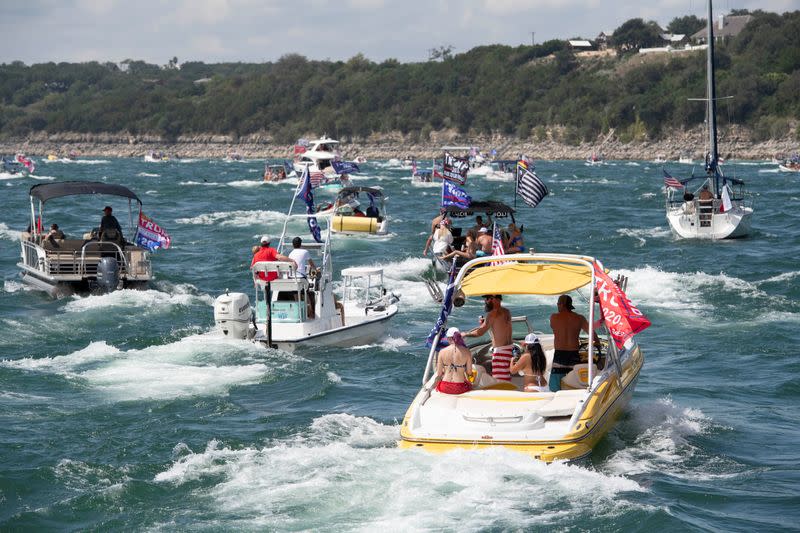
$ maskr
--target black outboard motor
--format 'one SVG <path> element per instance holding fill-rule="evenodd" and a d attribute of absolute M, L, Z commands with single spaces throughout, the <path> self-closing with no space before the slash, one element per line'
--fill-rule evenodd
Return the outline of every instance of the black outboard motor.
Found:
<path fill-rule="evenodd" d="M 102 257 L 99 262 L 97 268 L 97 283 L 100 289 L 105 292 L 113 292 L 117 288 L 119 280 L 119 265 L 117 259 L 114 257 Z"/>

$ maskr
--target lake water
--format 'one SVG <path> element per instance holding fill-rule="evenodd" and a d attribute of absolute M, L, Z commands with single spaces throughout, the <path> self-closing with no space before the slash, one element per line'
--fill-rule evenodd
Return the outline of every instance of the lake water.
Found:
<path fill-rule="evenodd" d="M 275 185 L 261 183 L 264 162 L 97 160 L 40 163 L 36 179 L 0 175 L 0 438 L 0 530 L 318 530 L 322 531 L 507 530 L 775 530 L 796 528 L 800 520 L 799 420 L 800 342 L 800 180 L 765 163 L 733 162 L 726 170 L 746 179 L 757 200 L 750 238 L 716 243 L 679 241 L 671 235 L 664 216 L 661 165 L 643 162 L 616 162 L 591 168 L 580 162 L 538 162 L 537 171 L 553 192 L 534 210 L 518 202 L 517 222 L 524 224 L 526 244 L 542 251 L 589 254 L 629 277 L 628 294 L 654 324 L 637 337 L 647 356 L 638 387 L 624 416 L 586 462 L 545 465 L 503 449 L 437 455 L 396 449 L 400 420 L 419 387 L 427 355 L 424 340 L 438 313 L 421 279 L 430 266 L 421 253 L 431 217 L 436 213 L 440 189 L 412 186 L 408 171 L 380 162 L 364 164 L 356 183 L 382 186 L 388 198 L 391 236 L 378 239 L 334 238 L 334 266 L 383 265 L 389 289 L 401 295 L 401 310 L 377 344 L 349 349 L 323 349 L 289 354 L 236 341 L 213 340 L 203 335 L 213 329 L 212 301 L 226 289 L 249 292 L 250 249 L 262 233 L 279 234 L 296 181 Z M 145 213 L 170 231 L 174 246 L 152 256 L 157 278 L 151 289 L 53 300 L 19 283 L 17 234 L 29 221 L 28 191 L 31 185 L 69 179 L 124 183 L 142 197 Z M 57 222 L 68 235 L 79 235 L 98 224 L 106 197 L 56 199 L 47 204 L 45 223 Z M 473 176 L 466 183 L 473 198 L 513 201 L 513 185 Z M 544 330 L 555 304 L 542 297 L 526 310 L 535 328 Z M 474 301 L 460 311 L 459 324 L 473 324 L 480 308 Z M 123 227 L 128 221 L 120 200 L 110 200 Z M 666 168 L 681 178 L 691 167 L 672 163 Z M 302 219 L 292 230 L 307 237 Z"/>

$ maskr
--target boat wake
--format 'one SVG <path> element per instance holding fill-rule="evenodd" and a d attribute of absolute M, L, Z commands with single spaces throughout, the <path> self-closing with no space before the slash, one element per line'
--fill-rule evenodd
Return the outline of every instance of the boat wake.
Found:
<path fill-rule="evenodd" d="M 179 224 L 198 225 L 213 225 L 243 227 L 258 226 L 271 223 L 282 223 L 285 218 L 285 214 L 277 211 L 259 211 L 237 210 L 235 211 L 226 211 L 203 214 L 189 218 L 178 218 L 175 222 Z"/>
<path fill-rule="evenodd" d="M 620 235 L 638 240 L 638 246 L 641 247 L 645 245 L 647 241 L 647 238 L 670 238 L 672 235 L 671 231 L 667 228 L 661 227 L 656 227 L 652 228 L 620 228 L 615 231 Z"/>
<path fill-rule="evenodd" d="M 84 348 L 66 355 L 38 358 L 28 358 L 0 361 L 0 366 L 21 370 L 58 374 L 81 386 L 87 387 L 99 395 L 101 403 L 150 399 L 168 399 L 199 396 L 226 396 L 232 387 L 260 383 L 274 375 L 283 375 L 300 360 L 287 354 L 265 349 L 247 341 L 237 341 L 203 335 L 192 335 L 171 343 L 139 349 L 122 350 L 103 341 L 93 342 Z"/>
<path fill-rule="evenodd" d="M 19 241 L 21 233 L 21 231 L 13 230 L 8 227 L 7 224 L 0 222 L 0 239 L 4 239 L 14 241 Z"/>
<path fill-rule="evenodd" d="M 623 500 L 625 493 L 645 491 L 637 482 L 573 465 L 559 464 L 546 465 L 507 450 L 455 451 L 440 455 L 395 449 L 399 427 L 347 414 L 328 414 L 315 419 L 295 434 L 269 442 L 264 446 L 232 447 L 218 440 L 209 441 L 204 450 L 195 452 L 183 442 L 175 445 L 173 464 L 153 478 L 156 483 L 176 486 L 190 485 L 198 507 L 212 500 L 218 512 L 214 523 L 236 516 L 236 525 L 274 530 L 294 529 L 311 530 L 346 523 L 351 527 L 390 530 L 468 530 L 546 527 L 608 518 L 629 509 L 643 509 L 644 505 Z M 444 513 L 430 510 L 452 507 L 454 500 L 464 512 Z"/>
<path fill-rule="evenodd" d="M 64 312 L 84 312 L 94 310 L 104 311 L 111 308 L 120 307 L 146 309 L 151 312 L 158 308 L 177 306 L 186 306 L 199 304 L 208 305 L 213 305 L 213 298 L 209 295 L 200 293 L 190 284 L 174 285 L 161 282 L 155 286 L 165 290 L 150 289 L 146 290 L 124 289 L 105 294 L 82 296 L 72 296 L 72 300 L 63 307 Z"/>

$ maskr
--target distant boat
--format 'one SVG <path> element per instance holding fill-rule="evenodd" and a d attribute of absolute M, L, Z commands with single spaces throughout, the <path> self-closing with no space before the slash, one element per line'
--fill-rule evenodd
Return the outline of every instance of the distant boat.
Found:
<path fill-rule="evenodd" d="M 778 164 L 780 171 L 785 172 L 800 172 L 800 155 L 796 154 L 790 158 L 784 160 Z"/>
<path fill-rule="evenodd" d="M 332 165 L 332 161 L 341 155 L 338 150 L 340 142 L 324 135 L 318 139 L 310 141 L 303 139 L 298 140 L 294 148 L 295 159 L 294 160 L 294 168 L 298 175 L 302 173 L 305 167 L 309 166 L 309 172 L 313 172 L 317 171 L 325 173 L 329 173 L 333 172 Z"/>
<path fill-rule="evenodd" d="M 165 153 L 158 151 L 152 151 L 144 156 L 144 162 L 164 162 L 169 161 L 169 157 Z"/>
<path fill-rule="evenodd" d="M 490 163 L 490 169 L 486 174 L 485 180 L 496 181 L 514 182 L 516 175 L 516 170 L 518 162 L 517 160 L 495 160 Z"/>
<path fill-rule="evenodd" d="M 593 153 L 586 159 L 585 164 L 590 166 L 603 165 L 605 164 L 605 160 L 602 154 Z"/>
<path fill-rule="evenodd" d="M 707 30 L 708 34 L 707 61 L 707 93 L 706 98 L 709 138 L 709 148 L 705 163 L 705 174 L 681 180 L 672 177 L 665 170 L 666 217 L 673 232 L 681 238 L 706 239 L 715 240 L 742 237 L 749 233 L 753 211 L 751 196 L 745 192 L 743 180 L 724 176 L 721 168 L 717 142 L 716 113 L 716 92 L 714 72 L 714 45 L 712 4 L 709 0 L 708 7 Z M 691 183 L 697 184 L 697 188 L 690 192 L 686 187 Z"/>
<path fill-rule="evenodd" d="M 691 156 L 687 155 L 681 155 L 678 160 L 678 163 L 685 164 L 692 164 L 695 162 L 694 161 Z"/>

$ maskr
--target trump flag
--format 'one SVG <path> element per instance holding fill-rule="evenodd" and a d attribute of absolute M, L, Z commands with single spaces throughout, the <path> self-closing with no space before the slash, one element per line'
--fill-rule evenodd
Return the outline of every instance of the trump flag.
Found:
<path fill-rule="evenodd" d="M 167 249 L 171 243 L 171 239 L 166 231 L 147 216 L 140 212 L 138 226 L 134 241 L 137 246 L 144 248 L 152 252 L 160 248 Z"/>

